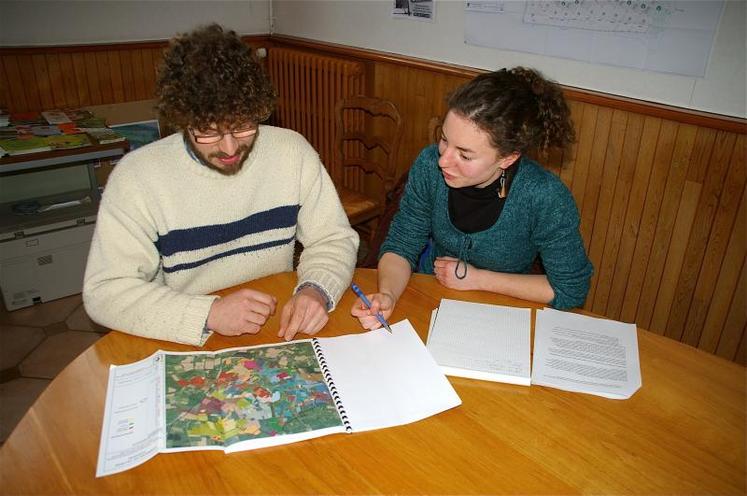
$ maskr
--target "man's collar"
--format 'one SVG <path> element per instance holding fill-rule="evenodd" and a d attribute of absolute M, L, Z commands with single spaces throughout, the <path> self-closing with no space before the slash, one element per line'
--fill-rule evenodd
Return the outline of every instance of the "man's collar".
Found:
<path fill-rule="evenodd" d="M 187 133 L 182 132 L 183 143 L 188 153 L 192 159 L 201 165 L 204 165 L 200 159 L 195 154 L 192 148 L 187 140 L 189 139 L 186 134 Z"/>

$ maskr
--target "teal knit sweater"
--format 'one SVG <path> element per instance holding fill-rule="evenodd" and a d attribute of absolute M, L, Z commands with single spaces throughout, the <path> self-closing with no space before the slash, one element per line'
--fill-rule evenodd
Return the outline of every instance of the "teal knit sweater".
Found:
<path fill-rule="evenodd" d="M 448 188 L 438 167 L 438 146 L 432 145 L 422 151 L 411 168 L 403 197 L 380 253 L 392 252 L 407 259 L 413 271 L 417 271 L 419 258 L 429 240 L 433 239 L 433 247 L 421 262 L 421 272 L 433 274 L 433 261 L 440 256 L 456 257 L 478 268 L 507 273 L 529 273 L 538 253 L 556 297 L 549 304 L 555 308 L 564 309 L 581 306 L 586 298 L 593 269 L 587 257 L 579 231 L 579 214 L 571 193 L 558 177 L 527 158 L 521 157 L 500 217 L 494 225 L 483 231 L 467 234 L 454 227 L 448 215 Z"/>

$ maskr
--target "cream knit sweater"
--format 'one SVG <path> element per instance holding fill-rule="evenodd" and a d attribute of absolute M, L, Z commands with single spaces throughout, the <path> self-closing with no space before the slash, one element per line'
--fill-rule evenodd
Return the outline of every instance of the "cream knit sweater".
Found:
<path fill-rule="evenodd" d="M 305 247 L 298 268 L 298 285 L 309 281 L 323 289 L 334 306 L 350 283 L 356 259 L 358 236 L 349 224 L 333 185 L 316 152 L 302 136 L 290 130 L 261 125 L 254 147 L 240 172 L 233 176 L 225 176 L 204 166 L 191 157 L 180 134 L 175 134 L 127 154 L 116 167 L 108 181 L 100 207 L 84 280 L 83 299 L 87 313 L 101 325 L 146 337 L 192 344 L 203 344 L 203 331 L 212 302 L 217 298 L 207 293 L 268 275 L 291 270 L 295 239 Z"/>

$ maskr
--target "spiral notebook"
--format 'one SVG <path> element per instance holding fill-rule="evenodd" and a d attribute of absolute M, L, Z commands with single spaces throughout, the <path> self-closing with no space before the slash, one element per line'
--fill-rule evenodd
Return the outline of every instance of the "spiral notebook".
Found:
<path fill-rule="evenodd" d="M 412 423 L 459 405 L 461 401 L 410 324 L 407 320 L 392 325 L 393 335 L 381 330 L 363 333 L 209 352 L 158 352 L 138 362 L 110 368 L 96 477 L 117 473 L 141 464 L 159 453 L 212 449 L 234 452 L 291 443 L 335 433 L 353 433 Z"/>

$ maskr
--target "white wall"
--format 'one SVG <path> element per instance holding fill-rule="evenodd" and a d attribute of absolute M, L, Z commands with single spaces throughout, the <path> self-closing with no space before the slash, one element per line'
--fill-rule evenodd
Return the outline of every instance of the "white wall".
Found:
<path fill-rule="evenodd" d="M 591 64 L 565 59 L 464 45 L 464 0 L 436 0 L 436 17 L 433 23 L 390 18 L 393 0 L 272 0 L 273 33 L 289 35 L 389 52 L 483 69 L 494 69 L 519 65 L 533 66 L 562 84 L 682 107 L 746 118 L 746 75 L 745 71 L 746 17 L 745 0 L 728 0 L 716 38 L 709 66 L 704 79 Z"/>
<path fill-rule="evenodd" d="M 269 30 L 269 0 L 214 0 L 192 1 L 175 0 L 99 1 L 0 0 L 0 46 L 61 45 L 118 42 L 168 39 L 178 32 L 186 32 L 199 25 L 216 22 L 241 34 L 267 34 Z"/>

